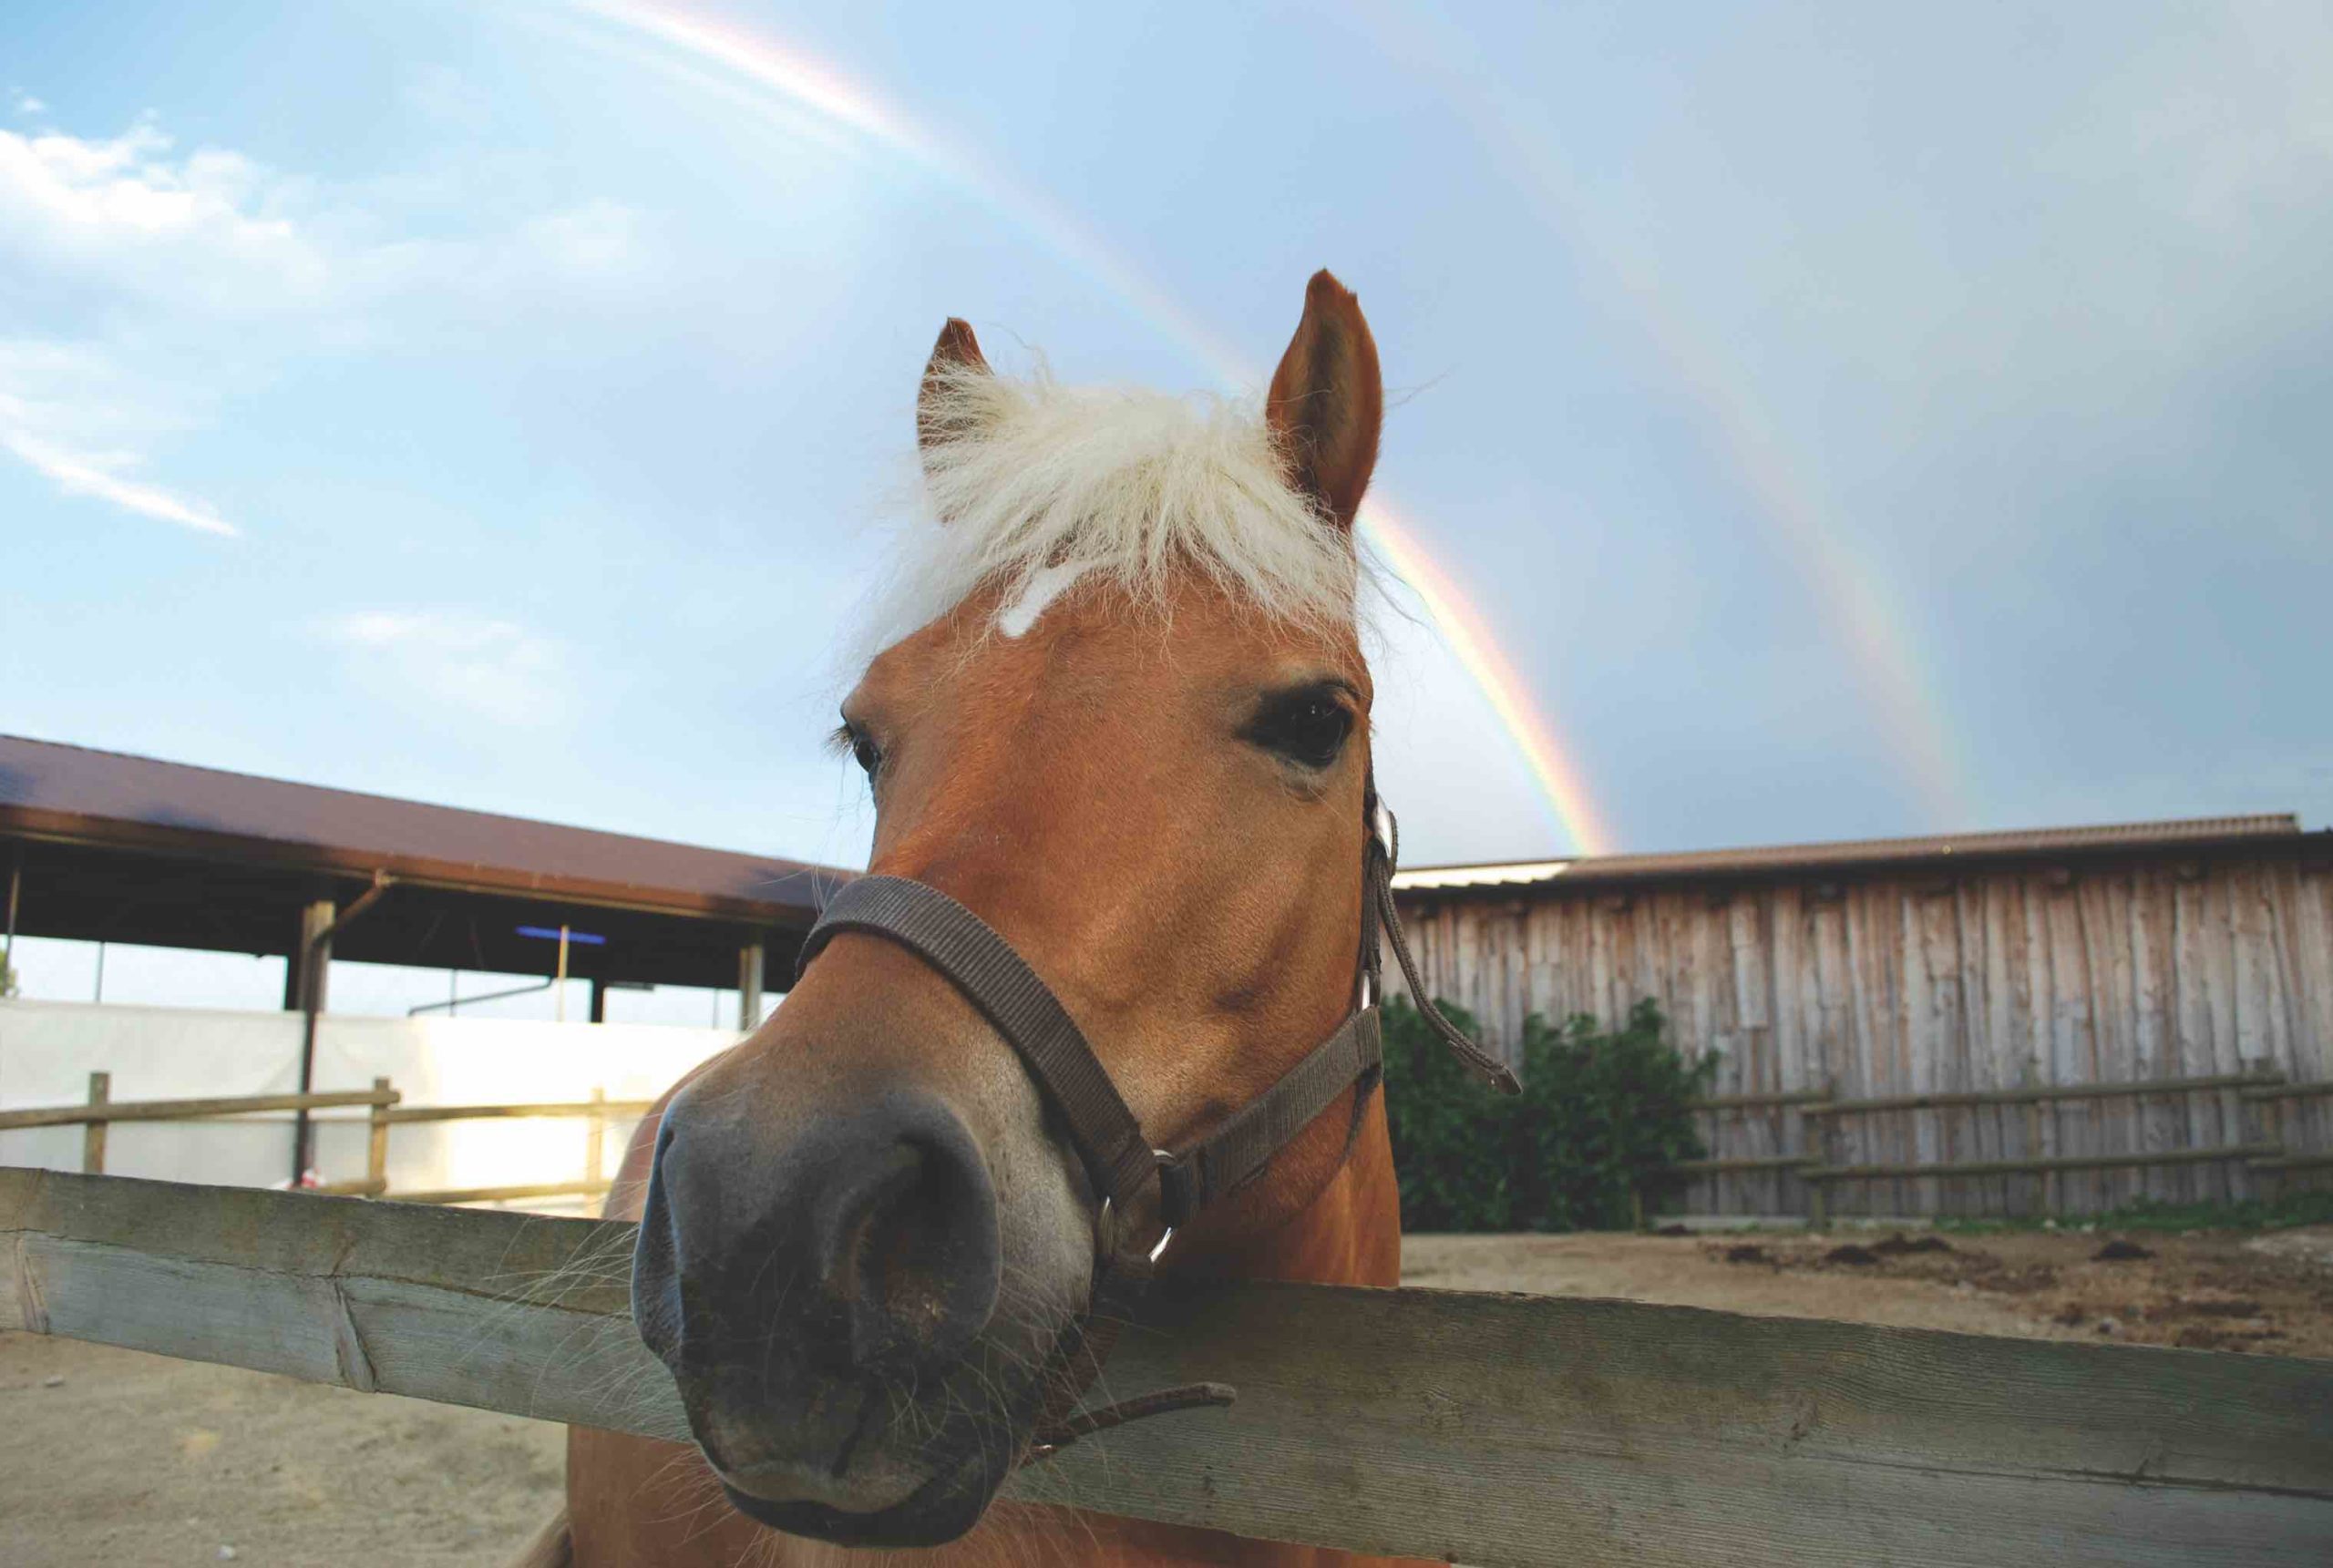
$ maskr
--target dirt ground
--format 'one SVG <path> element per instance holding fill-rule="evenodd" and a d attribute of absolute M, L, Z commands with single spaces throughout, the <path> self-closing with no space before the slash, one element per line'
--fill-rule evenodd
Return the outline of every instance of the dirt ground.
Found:
<path fill-rule="evenodd" d="M 2333 1225 L 2255 1235 L 2219 1233 L 2175 1235 L 2049 1232 L 1968 1236 L 1917 1231 L 1676 1235 L 1424 1236 L 1405 1238 L 1404 1283 L 1434 1288 L 1516 1290 L 1543 1295 L 1611 1296 L 1772 1316 L 1809 1317 L 2026 1337 L 2099 1340 L 2333 1358 Z"/>
<path fill-rule="evenodd" d="M 14 1568 L 146 1568 L 212 1563 L 395 1568 L 501 1563 L 558 1505 L 563 1434 L 539 1423 L 44 1337 L 0 1334 L 0 1563 Z M 2333 1358 L 2333 1225 L 2259 1235 L 2023 1234 L 1973 1237 L 1855 1231 L 1823 1237 L 1785 1235 L 1409 1238 L 1406 1279 L 1414 1286 L 1624 1297 L 1770 1315 L 1830 1317 L 1988 1334 L 2132 1342 Z M 2117 1243 L 2149 1255 L 2113 1257 Z"/>

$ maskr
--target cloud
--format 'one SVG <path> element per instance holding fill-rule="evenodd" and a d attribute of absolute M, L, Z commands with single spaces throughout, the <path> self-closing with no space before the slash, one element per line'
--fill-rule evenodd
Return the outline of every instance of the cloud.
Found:
<path fill-rule="evenodd" d="M 363 341 L 385 309 L 455 327 L 485 307 L 499 311 L 603 296 L 610 282 L 639 274 L 649 256 L 642 214 L 615 201 L 594 198 L 533 211 L 488 183 L 500 176 L 465 169 L 437 177 L 332 185 L 284 172 L 228 149 L 200 148 L 184 153 L 155 122 L 144 118 L 110 138 L 0 129 L 0 270 L 14 260 L 29 282 L 67 302 L 99 300 L 110 310 L 132 300 L 167 313 L 175 326 L 211 324 L 242 331 L 252 319 L 294 320 L 331 342 Z M 445 212 L 467 209 L 484 217 L 470 232 L 444 231 Z"/>
<path fill-rule="evenodd" d="M 327 236 L 318 231 L 308 188 L 236 153 L 209 148 L 173 157 L 173 140 L 147 120 L 115 137 L 93 140 L 54 131 L 27 134 L 0 129 L 0 244 L 34 266 L 71 270 L 71 282 L 229 311 L 278 313 L 322 302 L 344 279 Z"/>
<path fill-rule="evenodd" d="M 128 478 L 118 470 L 134 460 L 124 455 L 89 455 L 74 453 L 47 445 L 20 432 L 0 431 L 0 446 L 54 482 L 67 494 L 90 496 L 144 517 L 226 537 L 236 537 L 238 530 L 220 517 L 214 507 L 200 500 L 179 496 L 159 487 Z"/>
<path fill-rule="evenodd" d="M 96 498 L 145 518 L 231 538 L 240 532 L 210 503 L 138 477 L 148 465 L 140 446 L 187 426 L 188 417 L 160 408 L 144 380 L 121 374 L 105 349 L 87 343 L 0 339 L 0 449 L 52 481 L 64 494 Z"/>
<path fill-rule="evenodd" d="M 39 115 L 46 111 L 47 106 L 43 100 L 29 94 L 19 93 L 16 97 L 15 108 L 17 113 L 27 117 Z"/>
<path fill-rule="evenodd" d="M 573 275 L 606 278 L 629 272 L 645 260 L 642 216 L 634 210 L 610 200 L 597 200 L 528 220 L 515 232 L 514 259 L 536 270 L 548 263 Z"/>
<path fill-rule="evenodd" d="M 601 199 L 531 210 L 478 185 L 495 177 L 464 170 L 439 179 L 330 185 L 288 174 L 227 149 L 181 149 L 149 117 L 108 138 L 0 128 L 0 292 L 56 330 L 82 329 L 77 339 L 0 341 L 0 448 L 71 494 L 102 500 L 143 517 L 222 536 L 238 532 L 212 506 L 145 478 L 152 440 L 202 426 L 231 388 L 262 388 L 295 364 L 393 337 L 408 351 L 437 333 L 462 342 L 484 321 L 505 323 L 529 310 L 602 307 L 623 296 L 655 297 L 647 229 L 638 210 Z M 485 216 L 469 232 L 445 231 L 443 214 L 466 208 Z"/>
<path fill-rule="evenodd" d="M 453 710 L 498 724 L 540 726 L 558 722 L 567 713 L 567 652 L 560 643 L 509 620 L 453 610 L 357 611 L 322 622 L 322 640 L 344 649 L 358 679 L 390 700 Z"/>

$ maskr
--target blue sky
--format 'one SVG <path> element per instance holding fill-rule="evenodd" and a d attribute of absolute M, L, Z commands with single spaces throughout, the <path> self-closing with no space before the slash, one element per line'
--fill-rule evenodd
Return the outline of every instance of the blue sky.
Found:
<path fill-rule="evenodd" d="M 1003 361 L 1041 346 L 1064 377 L 1208 387 L 1218 370 L 1156 306 L 1268 367 L 1319 265 L 1360 292 L 1397 390 L 1380 480 L 1496 633 L 1622 848 L 1660 849 L 2273 809 L 2333 818 L 2333 730 L 2324 690 L 2333 574 L 2333 18 L 2319 5 L 2019 7 L 699 5 L 692 12 L 810 57 L 914 124 L 941 156 L 920 157 L 586 6 L 558 4 L 69 5 L 0 5 L 0 730 L 334 784 L 848 864 L 869 827 L 855 782 L 817 746 L 848 673 L 836 666 L 906 482 L 913 378 L 942 316 L 967 315 Z M 1485 702 L 1429 630 L 1395 622 L 1381 661 L 1380 756 L 1414 860 L 1536 857 L 1572 847 Z"/>

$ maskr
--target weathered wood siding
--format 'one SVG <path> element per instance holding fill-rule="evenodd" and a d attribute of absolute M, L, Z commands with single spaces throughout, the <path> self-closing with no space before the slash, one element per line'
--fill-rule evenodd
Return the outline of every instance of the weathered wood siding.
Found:
<path fill-rule="evenodd" d="M 1835 1087 L 1843 1098 L 2198 1076 L 2270 1067 L 2297 1081 L 2333 1078 L 2333 876 L 2321 857 L 2287 850 L 2199 857 L 2175 851 L 2085 863 L 1745 880 L 1452 889 L 1403 894 L 1406 920 L 1426 986 L 1476 1015 L 1495 1049 L 1515 1055 L 1525 1016 L 1619 1018 L 1641 997 L 1658 1000 L 1683 1050 L 1722 1053 L 1713 1095 Z M 1809 1143 L 1792 1111 L 1714 1112 L 1702 1122 L 1713 1157 L 1804 1152 L 1838 1163 L 2010 1159 L 2205 1147 L 2279 1137 L 2293 1150 L 2333 1149 L 2333 1096 L 2245 1106 L 2231 1092 L 1835 1118 Z M 2258 1195 L 2272 1179 L 2233 1163 L 2040 1175 L 1837 1183 L 1834 1212 L 1902 1214 L 2092 1210 L 2143 1196 L 2177 1201 Z M 1694 1212 L 1804 1214 L 1808 1192 L 1793 1175 L 1755 1173 L 1703 1180 L 1686 1197 Z"/>

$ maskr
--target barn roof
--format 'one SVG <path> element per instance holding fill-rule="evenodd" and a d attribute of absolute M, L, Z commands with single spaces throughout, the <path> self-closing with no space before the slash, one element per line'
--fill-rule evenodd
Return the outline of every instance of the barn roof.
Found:
<path fill-rule="evenodd" d="M 527 958 L 532 949 L 509 946 L 514 922 L 588 923 L 621 932 L 605 960 L 627 978 L 734 984 L 736 941 L 806 931 L 828 888 L 849 874 L 774 856 L 710 848 L 274 779 L 0 734 L 0 840 L 15 839 L 24 867 L 24 931 L 248 951 L 283 951 L 305 900 L 349 896 L 385 873 L 399 890 L 335 946 L 342 956 L 379 961 L 489 967 Z"/>
<path fill-rule="evenodd" d="M 2071 857 L 2289 842 L 2297 846 L 2327 835 L 2303 834 L 2294 814 L 2269 814 L 2140 823 L 1673 853 L 1592 856 L 1558 860 L 1424 866 L 1402 870 L 1393 877 L 1396 890 L 1415 893 L 1536 888 L 1577 883 L 1779 876 L 1835 871 L 1935 867 L 1974 861 L 2061 860 Z"/>

